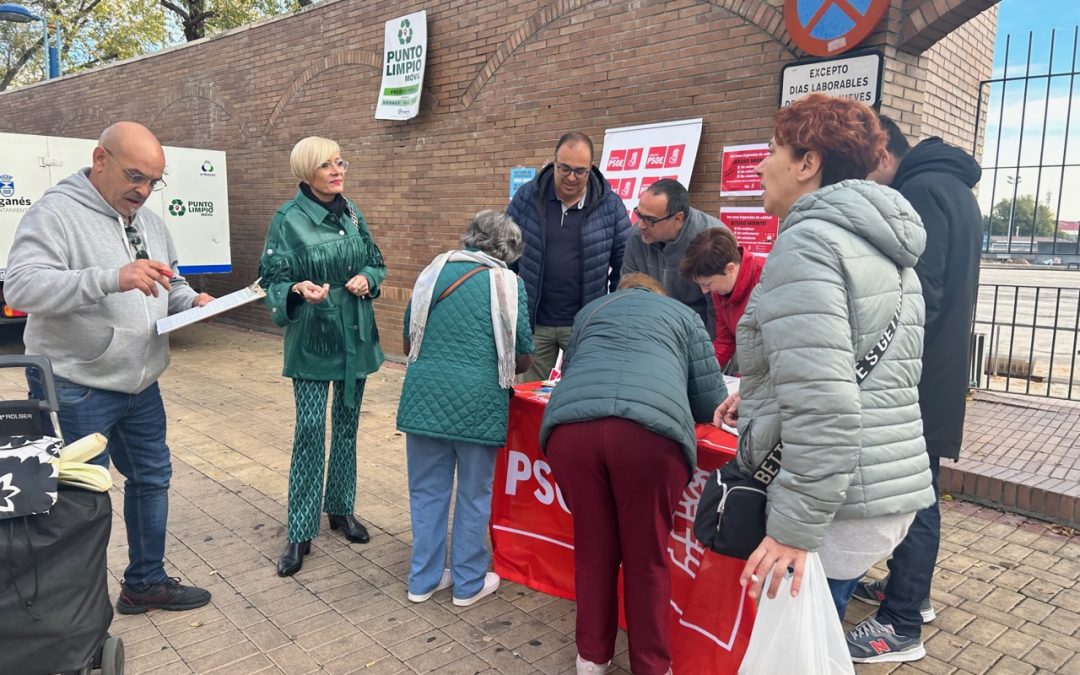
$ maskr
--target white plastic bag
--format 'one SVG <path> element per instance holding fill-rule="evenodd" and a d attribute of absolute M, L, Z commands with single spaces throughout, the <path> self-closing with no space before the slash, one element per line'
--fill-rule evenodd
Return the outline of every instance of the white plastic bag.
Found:
<path fill-rule="evenodd" d="M 781 583 L 775 599 L 770 599 L 763 593 L 747 650 L 739 670 L 739 675 L 776 675 L 797 673 L 801 675 L 855 675 L 842 627 L 833 602 L 826 577 L 817 553 L 809 553 L 806 558 L 802 585 L 798 597 L 792 598 L 790 592 L 792 577 L 786 574 Z M 768 578 L 763 588 L 768 588 Z"/>

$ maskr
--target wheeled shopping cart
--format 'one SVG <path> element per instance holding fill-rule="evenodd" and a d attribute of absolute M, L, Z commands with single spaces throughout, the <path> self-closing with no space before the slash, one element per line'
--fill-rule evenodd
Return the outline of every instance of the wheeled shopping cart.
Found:
<path fill-rule="evenodd" d="M 87 674 L 100 668 L 102 675 L 122 675 L 124 668 L 123 641 L 107 634 L 113 615 L 107 584 L 106 552 L 111 530 L 112 509 L 109 494 L 60 485 L 56 491 L 56 501 L 46 513 L 0 518 L 0 672 L 24 675 Z M 15 450 L 40 441 L 43 434 L 53 434 L 59 439 L 51 445 L 58 450 L 63 444 L 57 413 L 59 408 L 51 366 L 46 358 L 34 356 L 0 356 L 0 368 L 34 368 L 39 372 L 45 388 L 45 400 L 0 401 L 0 461 L 9 460 L 0 471 L 0 500 L 17 498 L 20 489 L 13 468 L 24 464 L 10 461 Z"/>

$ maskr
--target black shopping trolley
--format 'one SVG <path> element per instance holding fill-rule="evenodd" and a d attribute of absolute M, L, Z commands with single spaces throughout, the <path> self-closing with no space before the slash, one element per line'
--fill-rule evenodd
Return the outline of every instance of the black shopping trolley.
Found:
<path fill-rule="evenodd" d="M 49 491 L 47 455 L 55 455 L 64 444 L 57 416 L 58 404 L 51 366 L 46 358 L 35 356 L 0 356 L 0 368 L 37 368 L 44 384 L 45 400 L 0 401 L 0 672 L 23 675 L 86 674 L 99 668 L 103 675 L 122 675 L 124 668 L 123 643 L 107 633 L 113 616 L 107 585 L 106 552 L 110 536 L 112 512 L 109 494 L 55 484 L 55 476 Z M 41 499 L 52 500 L 55 493 L 55 503 L 41 507 Z M 58 440 L 43 439 L 45 433 L 54 433 Z"/>

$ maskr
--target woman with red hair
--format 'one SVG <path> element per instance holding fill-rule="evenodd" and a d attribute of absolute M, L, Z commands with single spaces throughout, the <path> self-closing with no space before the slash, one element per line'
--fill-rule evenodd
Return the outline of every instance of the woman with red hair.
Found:
<path fill-rule="evenodd" d="M 769 572 L 775 572 L 767 592 L 774 598 L 785 571 L 793 568 L 792 594 L 799 592 L 807 551 L 819 553 L 840 617 L 860 576 L 901 542 L 915 513 L 934 499 L 918 404 L 924 312 L 920 285 L 912 268 L 923 251 L 926 237 L 917 214 L 898 192 L 865 180 L 882 155 L 886 139 L 873 110 L 856 101 L 814 94 L 778 111 L 769 154 L 756 169 L 763 181 L 765 210 L 781 219 L 778 237 L 736 332 L 742 395 L 730 397 L 716 410 L 716 420 L 739 425 L 739 465 L 753 472 L 782 440 L 780 468 L 768 488 L 767 536 L 746 562 L 741 582 L 751 585 L 751 597 L 759 597 Z M 923 645 L 902 645 L 886 626 L 876 626 L 872 638 L 880 647 L 916 658 Z"/>

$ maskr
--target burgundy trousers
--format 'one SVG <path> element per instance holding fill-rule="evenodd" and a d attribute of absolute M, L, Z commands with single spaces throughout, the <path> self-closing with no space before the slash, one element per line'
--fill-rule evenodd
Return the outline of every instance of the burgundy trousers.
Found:
<path fill-rule="evenodd" d="M 600 665 L 612 659 L 618 627 L 617 582 L 620 562 L 623 568 L 625 609 L 628 627 L 631 672 L 635 675 L 663 675 L 669 669 L 670 574 L 667 562 L 667 546 L 676 504 L 691 475 L 679 444 L 627 419 L 612 417 L 558 426 L 551 432 L 545 448 L 556 479 L 572 515 L 574 527 L 576 595 L 577 599 L 576 640 L 579 656 Z"/>

